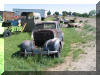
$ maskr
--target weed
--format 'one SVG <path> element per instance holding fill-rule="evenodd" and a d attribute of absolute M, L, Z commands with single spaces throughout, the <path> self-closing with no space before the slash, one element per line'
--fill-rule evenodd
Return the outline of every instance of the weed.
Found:
<path fill-rule="evenodd" d="M 80 54 L 83 54 L 85 52 L 81 49 L 77 49 L 73 51 L 73 59 L 76 60 Z"/>

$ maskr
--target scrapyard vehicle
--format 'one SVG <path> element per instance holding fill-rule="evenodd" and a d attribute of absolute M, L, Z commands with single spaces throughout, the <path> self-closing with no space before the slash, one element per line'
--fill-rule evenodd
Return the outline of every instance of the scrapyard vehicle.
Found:
<path fill-rule="evenodd" d="M 69 19 L 68 26 L 69 27 L 81 27 L 83 25 L 81 20 L 80 22 L 79 20 L 79 22 L 74 19 L 70 20 Z"/>
<path fill-rule="evenodd" d="M 0 35 L 3 36 L 5 37 L 3 38 L 8 37 L 13 33 L 11 32 L 20 31 L 21 29 L 21 27 L 16 26 L 12 26 L 12 23 L 9 21 L 4 21 L 3 23 L 3 20 L 0 24 Z"/>
<path fill-rule="evenodd" d="M 2 29 L 2 31 L 0 31 L 0 36 L 1 34 L 4 38 L 7 37 L 12 36 L 10 35 L 14 32 L 18 32 L 21 31 L 22 27 L 23 26 L 17 26 L 17 21 L 12 21 L 13 22 L 10 21 L 5 21 L 1 23 L 1 25 L 0 29 Z M 11 23 L 14 22 L 16 22 L 16 26 L 15 26 Z"/>
<path fill-rule="evenodd" d="M 37 54 L 48 55 L 52 55 L 56 57 L 59 57 L 60 55 L 61 50 L 63 46 L 63 43 L 62 45 L 64 38 L 64 33 L 61 31 L 60 26 L 58 22 L 53 21 L 51 22 L 43 22 L 36 24 L 34 29 L 32 33 L 32 34 L 34 41 L 31 41 L 27 40 L 23 41 L 19 46 L 21 50 L 21 54 L 22 53 L 26 56 L 28 54 Z"/>
<path fill-rule="evenodd" d="M 2 31 L 0 31 L 0 35 L 3 35 L 4 37 L 8 37 L 14 32 L 32 32 L 33 28 L 34 28 L 34 24 L 41 21 L 41 18 L 39 13 L 27 12 L 22 12 L 22 13 L 19 19 L 9 20 L 5 20 L 5 21 L 0 24 L 2 24 L 0 28 L 1 29 L 5 29 Z"/>

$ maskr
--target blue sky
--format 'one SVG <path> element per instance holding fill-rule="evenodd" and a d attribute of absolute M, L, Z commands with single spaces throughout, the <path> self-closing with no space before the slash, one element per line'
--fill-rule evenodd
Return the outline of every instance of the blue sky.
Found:
<path fill-rule="evenodd" d="M 64 10 L 69 11 L 82 13 L 88 12 L 87 13 L 91 10 L 96 9 L 96 5 L 94 4 L 5 4 L 4 9 L 4 10 L 8 11 L 12 11 L 13 8 L 18 8 L 22 9 L 20 8 L 29 9 L 44 9 L 49 11 L 50 10 L 53 14 L 56 10 L 57 11 L 61 13 L 62 13 L 62 11 L 66 11 Z"/>

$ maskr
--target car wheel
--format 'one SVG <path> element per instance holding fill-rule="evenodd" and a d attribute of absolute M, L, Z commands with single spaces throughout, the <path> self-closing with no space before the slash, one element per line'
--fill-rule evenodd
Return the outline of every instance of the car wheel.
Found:
<path fill-rule="evenodd" d="M 3 34 L 4 38 L 7 37 L 11 36 L 11 32 L 9 30 L 5 30 Z"/>
<path fill-rule="evenodd" d="M 60 44 L 59 49 L 57 53 L 55 53 L 55 57 L 59 58 L 60 56 L 61 50 L 61 46 Z"/>
<path fill-rule="evenodd" d="M 59 58 L 60 56 L 60 52 L 57 52 L 55 55 L 55 57 Z"/>

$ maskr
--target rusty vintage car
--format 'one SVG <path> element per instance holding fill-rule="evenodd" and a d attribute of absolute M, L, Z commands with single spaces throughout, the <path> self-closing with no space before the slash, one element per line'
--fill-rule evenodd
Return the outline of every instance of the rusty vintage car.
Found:
<path fill-rule="evenodd" d="M 22 49 L 20 50 L 26 54 L 30 54 L 28 53 L 35 54 L 50 55 L 52 55 L 56 57 L 60 57 L 61 50 L 63 46 L 64 34 L 61 30 L 60 27 L 60 23 L 55 21 L 48 21 L 50 22 L 45 22 L 37 23 L 35 26 L 34 30 L 32 31 L 32 35 L 33 41 L 26 40 L 22 42 L 22 43 L 18 46 Z"/>

